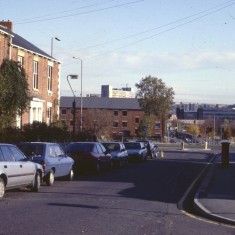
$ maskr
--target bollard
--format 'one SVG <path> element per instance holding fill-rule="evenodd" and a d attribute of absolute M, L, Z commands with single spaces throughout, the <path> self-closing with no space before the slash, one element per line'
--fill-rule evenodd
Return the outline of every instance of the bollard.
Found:
<path fill-rule="evenodd" d="M 229 165 L 229 148 L 230 142 L 226 140 L 222 141 L 221 140 L 222 149 L 222 153 L 221 155 L 222 159 L 221 164 L 222 162 L 222 167 L 228 167 Z"/>
<path fill-rule="evenodd" d="M 164 157 L 164 153 L 161 149 L 159 152 L 160 157 Z"/>
<path fill-rule="evenodd" d="M 182 141 L 181 144 L 181 149 L 184 150 L 184 141 Z"/>
<path fill-rule="evenodd" d="M 206 140 L 205 142 L 205 150 L 207 150 L 208 146 L 208 142 Z"/>

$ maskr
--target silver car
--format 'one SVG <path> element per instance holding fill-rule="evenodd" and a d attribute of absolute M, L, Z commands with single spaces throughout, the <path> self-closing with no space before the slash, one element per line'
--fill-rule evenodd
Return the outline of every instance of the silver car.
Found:
<path fill-rule="evenodd" d="M 2 199 L 5 193 L 5 189 L 20 188 L 25 186 L 31 188 L 31 190 L 37 192 L 40 188 L 43 176 L 43 169 L 41 165 L 28 161 L 24 154 L 14 145 L 8 144 L 4 144 L 0 143 L 0 199 Z"/>

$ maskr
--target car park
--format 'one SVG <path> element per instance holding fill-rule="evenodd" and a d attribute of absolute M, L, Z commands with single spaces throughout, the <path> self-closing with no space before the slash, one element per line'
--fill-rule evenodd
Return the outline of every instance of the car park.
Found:
<path fill-rule="evenodd" d="M 28 160 L 24 154 L 14 145 L 1 143 L 0 146 L 0 200 L 5 195 L 5 190 L 15 188 L 20 188 L 25 186 L 30 188 L 33 191 L 37 192 L 39 189 L 42 181 L 43 173 L 43 169 L 41 165 L 32 162 Z"/>
<path fill-rule="evenodd" d="M 128 153 L 128 158 L 131 162 L 131 160 L 136 161 L 146 161 L 147 159 L 147 149 L 144 143 L 142 142 L 124 142 L 124 144 Z"/>
<path fill-rule="evenodd" d="M 147 151 L 147 153 L 148 157 L 152 159 L 152 158 L 156 158 L 159 154 L 159 152 L 158 147 L 154 145 L 154 143 L 150 140 L 137 140 L 137 142 L 142 142 L 146 145 Z"/>
<path fill-rule="evenodd" d="M 105 148 L 101 143 L 97 142 L 72 142 L 66 146 L 66 154 L 67 154 L 73 158 L 75 162 L 75 166 L 74 168 L 76 173 L 79 174 L 80 171 L 80 173 L 92 171 L 97 173 L 97 174 L 106 169 L 112 169 L 113 165 L 112 158 L 111 154 Z"/>
<path fill-rule="evenodd" d="M 106 150 L 110 152 L 112 156 L 113 165 L 119 167 L 126 165 L 128 165 L 128 154 L 124 144 L 121 142 L 102 142 L 102 143 L 106 149 Z"/>
<path fill-rule="evenodd" d="M 45 177 L 43 178 L 47 185 L 52 186 L 56 177 L 65 177 L 69 180 L 73 180 L 74 174 L 73 168 L 74 162 L 74 160 L 65 154 L 65 153 L 59 144 L 55 143 L 43 142 L 22 142 L 18 144 L 17 145 L 24 154 L 25 154 L 27 158 L 34 162 L 41 164 L 43 168 Z"/>

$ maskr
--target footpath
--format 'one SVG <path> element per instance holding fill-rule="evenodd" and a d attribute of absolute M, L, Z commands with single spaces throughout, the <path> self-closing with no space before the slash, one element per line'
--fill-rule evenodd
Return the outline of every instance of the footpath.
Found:
<path fill-rule="evenodd" d="M 223 167 L 221 161 L 222 159 L 221 154 L 217 155 L 206 173 L 202 183 L 199 189 L 194 198 L 194 207 L 202 214 L 207 218 L 215 221 L 235 225 L 235 153 L 229 153 L 229 164 L 227 167 Z"/>

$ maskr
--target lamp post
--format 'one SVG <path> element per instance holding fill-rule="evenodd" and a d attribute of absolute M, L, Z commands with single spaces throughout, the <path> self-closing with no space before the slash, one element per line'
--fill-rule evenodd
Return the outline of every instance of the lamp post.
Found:
<path fill-rule="evenodd" d="M 83 107 L 82 92 L 82 78 L 83 62 L 80 58 L 73 56 L 73 58 L 79 60 L 80 62 L 80 66 L 81 66 L 80 70 L 81 78 L 81 86 L 80 101 L 80 130 L 82 133 L 83 127 L 83 121 L 82 117 L 83 113 Z"/>
<path fill-rule="evenodd" d="M 72 105 L 73 111 L 73 138 L 75 134 L 75 124 L 76 108 L 76 101 L 75 99 L 76 97 L 71 85 L 68 78 L 70 77 L 72 79 L 78 79 L 78 75 L 72 74 L 73 75 L 69 75 L 67 76 L 67 80 L 73 94 L 74 98 Z"/>
<path fill-rule="evenodd" d="M 51 40 L 51 57 L 53 57 L 53 43 L 54 39 L 58 41 L 60 41 L 60 39 L 56 37 L 52 37 Z"/>

